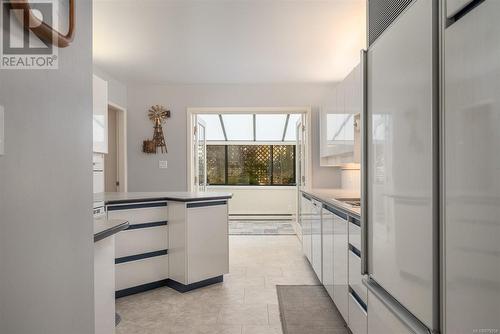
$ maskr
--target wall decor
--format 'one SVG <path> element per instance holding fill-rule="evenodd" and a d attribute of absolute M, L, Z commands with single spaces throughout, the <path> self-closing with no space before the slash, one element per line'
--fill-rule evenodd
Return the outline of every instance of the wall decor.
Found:
<path fill-rule="evenodd" d="M 63 48 L 68 47 L 74 38 L 75 26 L 75 0 L 69 0 L 69 13 L 68 20 L 69 24 L 67 33 L 63 34 L 53 27 L 45 22 L 42 21 L 35 16 L 29 0 L 18 0 L 14 1 L 10 1 L 11 8 L 21 10 L 22 12 L 28 19 L 24 17 L 17 17 L 26 30 L 30 30 L 39 38 L 46 43 L 49 43 L 58 47 Z M 32 3 L 36 5 L 36 2 Z"/>
<path fill-rule="evenodd" d="M 161 153 L 168 153 L 167 147 L 164 136 L 163 129 L 163 124 L 167 118 L 170 118 L 170 110 L 167 110 L 164 106 L 160 105 L 156 105 L 149 108 L 148 115 L 149 119 L 153 122 L 154 126 L 154 132 L 152 140 L 145 140 L 143 143 L 143 153 L 158 153 L 158 150 L 161 150 Z"/>

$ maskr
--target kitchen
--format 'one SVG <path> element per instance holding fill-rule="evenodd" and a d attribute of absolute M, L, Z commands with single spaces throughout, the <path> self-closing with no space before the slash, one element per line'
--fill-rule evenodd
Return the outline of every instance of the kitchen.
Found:
<path fill-rule="evenodd" d="M 122 3 L 97 0 L 92 3 L 67 1 L 77 18 L 75 39 L 57 46 L 59 69 L 0 71 L 0 218 L 4 232 L 0 234 L 0 333 L 310 333 L 499 333 L 500 281 L 498 154 L 500 115 L 500 27 L 493 16 L 500 11 L 498 0 L 307 1 L 147 2 L 139 9 L 135 0 Z M 263 119 L 280 120 L 277 139 L 258 139 Z M 209 141 L 203 119 L 213 115 L 225 139 Z M 246 126 L 228 121 L 237 118 L 251 120 Z M 225 154 L 207 156 L 219 146 Z M 286 225 L 286 231 L 281 236 L 274 227 Z M 244 233 L 236 236 L 234 226 L 243 226 Z M 151 22 L 165 22 L 158 32 Z M 127 23 L 140 17 L 139 27 Z M 231 141 L 232 131 L 242 137 Z"/>

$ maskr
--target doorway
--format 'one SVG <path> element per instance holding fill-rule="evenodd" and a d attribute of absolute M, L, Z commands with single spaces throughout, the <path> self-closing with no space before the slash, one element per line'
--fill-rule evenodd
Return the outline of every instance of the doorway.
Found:
<path fill-rule="evenodd" d="M 298 221 L 299 214 L 298 195 L 301 189 L 309 186 L 310 174 L 310 107 L 290 108 L 188 108 L 188 191 L 213 191 L 230 192 L 234 195 L 229 206 L 230 229 L 236 234 L 297 234 L 300 238 L 301 230 Z"/>
<path fill-rule="evenodd" d="M 113 104 L 108 104 L 108 153 L 104 155 L 105 187 L 105 192 L 127 192 L 127 187 L 126 140 L 126 110 L 123 108 Z"/>

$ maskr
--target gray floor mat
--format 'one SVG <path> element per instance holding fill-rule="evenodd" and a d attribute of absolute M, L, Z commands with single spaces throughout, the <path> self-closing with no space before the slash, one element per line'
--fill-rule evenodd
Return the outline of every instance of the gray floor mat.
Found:
<path fill-rule="evenodd" d="M 346 324 L 332 300 L 323 286 L 299 285 L 277 285 L 277 291 L 283 334 L 349 334 L 350 332 Z"/>

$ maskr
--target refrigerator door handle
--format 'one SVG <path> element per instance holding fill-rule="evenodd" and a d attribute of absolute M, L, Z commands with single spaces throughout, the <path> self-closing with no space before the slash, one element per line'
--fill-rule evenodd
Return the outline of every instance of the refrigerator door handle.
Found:
<path fill-rule="evenodd" d="M 367 100 L 367 50 L 361 50 L 361 83 L 362 87 L 361 96 L 362 103 L 361 116 L 361 123 L 362 127 L 361 136 L 361 211 L 361 217 L 360 221 L 361 225 L 361 275 L 369 275 L 368 256 L 368 188 L 368 172 L 367 168 L 368 164 L 368 138 L 369 130 Z"/>
<path fill-rule="evenodd" d="M 432 332 L 421 322 L 413 315 L 407 310 L 393 297 L 372 279 L 364 277 L 363 280 L 363 284 L 367 286 L 368 290 L 393 314 L 407 327 L 415 334 L 432 334 Z"/>

